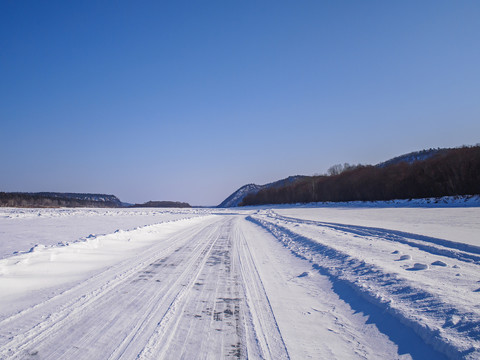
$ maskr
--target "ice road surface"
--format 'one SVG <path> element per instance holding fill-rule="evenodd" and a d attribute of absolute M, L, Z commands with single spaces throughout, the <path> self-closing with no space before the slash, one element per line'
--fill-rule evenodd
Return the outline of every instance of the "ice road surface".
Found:
<path fill-rule="evenodd" d="M 284 207 L 280 208 L 218 209 L 44 209 L 0 209 L 0 359 L 382 359 L 480 359 L 480 249 L 479 230 L 480 208 L 414 209 Z"/>

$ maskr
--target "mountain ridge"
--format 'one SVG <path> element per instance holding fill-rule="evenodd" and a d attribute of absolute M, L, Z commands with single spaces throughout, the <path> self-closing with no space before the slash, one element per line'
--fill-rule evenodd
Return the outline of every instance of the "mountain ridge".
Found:
<path fill-rule="evenodd" d="M 408 153 L 401 155 L 380 163 L 374 166 L 381 167 L 385 167 L 403 162 L 411 164 L 417 161 L 421 161 L 426 160 L 440 153 L 451 150 L 447 148 L 439 148 L 435 149 L 431 148 L 432 149 L 426 149 L 418 151 Z"/>
<path fill-rule="evenodd" d="M 258 185 L 253 183 L 247 184 L 243 186 L 238 189 L 225 199 L 222 203 L 216 207 L 221 208 L 235 207 L 239 205 L 247 195 L 254 194 L 261 190 L 271 188 L 276 188 L 281 187 L 285 185 L 306 177 L 302 175 L 294 175 L 283 179 L 262 185 Z"/>

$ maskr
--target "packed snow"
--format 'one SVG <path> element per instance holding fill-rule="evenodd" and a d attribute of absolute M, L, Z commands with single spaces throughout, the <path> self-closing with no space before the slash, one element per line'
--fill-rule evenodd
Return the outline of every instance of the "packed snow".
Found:
<path fill-rule="evenodd" d="M 59 209 L 44 209 L 0 208 L 0 259 L 11 255 L 15 252 L 21 252 L 28 251 L 36 246 L 52 246 L 76 241 L 80 241 L 100 235 L 112 233 L 118 230 L 131 230 L 138 227 L 156 224 L 163 222 L 199 216 L 207 212 L 209 210 L 197 209 L 191 209 L 187 210 L 179 209 L 172 211 L 161 209 L 136 208 L 132 209 L 67 208 Z"/>
<path fill-rule="evenodd" d="M 478 359 L 480 355 L 480 207 L 421 207 L 331 205 L 293 206 L 219 209 L 0 209 L 0 359 L 135 359 L 211 358 L 308 359 Z"/>
<path fill-rule="evenodd" d="M 297 208 L 276 209 L 277 214 L 289 216 L 302 220 L 314 220 L 332 223 L 362 226 L 395 230 L 442 239 L 480 246 L 480 219 L 478 207 L 458 208 L 454 210 L 450 208 L 430 208 L 426 207 L 416 208 L 371 208 L 367 207 L 359 208 L 352 207 L 316 208 Z"/>

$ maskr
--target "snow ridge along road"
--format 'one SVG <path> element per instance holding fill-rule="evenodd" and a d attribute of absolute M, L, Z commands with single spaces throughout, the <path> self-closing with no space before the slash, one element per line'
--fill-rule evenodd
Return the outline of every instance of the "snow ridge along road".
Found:
<path fill-rule="evenodd" d="M 271 210 L 204 211 L 190 219 L 189 213 L 179 214 L 165 212 L 165 220 L 181 215 L 187 218 L 89 238 L 70 244 L 46 247 L 40 245 L 30 252 L 13 255 L 0 261 L 0 359 L 306 359 L 475 359 L 479 357 L 480 319 L 478 272 L 479 254 L 477 246 L 385 229 L 338 224 L 281 216 Z"/>
<path fill-rule="evenodd" d="M 308 260 L 317 268 L 330 276 L 334 282 L 344 282 L 367 300 L 390 314 L 415 331 L 427 343 L 450 358 L 459 359 L 476 359 L 480 357 L 480 307 L 478 299 L 478 279 L 480 260 L 478 246 L 455 243 L 449 241 L 384 229 L 345 225 L 298 219 L 279 215 L 270 209 L 249 217 L 250 221 L 264 228 L 296 255 Z"/>

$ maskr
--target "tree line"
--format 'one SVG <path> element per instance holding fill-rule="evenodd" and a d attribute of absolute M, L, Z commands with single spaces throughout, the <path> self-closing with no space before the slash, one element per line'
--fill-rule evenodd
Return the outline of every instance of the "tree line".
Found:
<path fill-rule="evenodd" d="M 417 161 L 412 163 L 402 162 L 383 167 L 367 165 L 357 165 L 335 166 L 329 169 L 329 175 L 312 176 L 299 179 L 293 183 L 278 188 L 265 188 L 254 194 L 247 195 L 239 206 L 253 205 L 318 202 L 371 201 L 436 197 L 480 194 L 480 146 L 446 149 L 425 160 Z"/>
<path fill-rule="evenodd" d="M 27 208 L 31 207 L 38 208 L 78 207 L 100 207 L 104 208 L 109 207 L 121 207 L 120 203 L 115 201 L 103 201 L 87 200 L 69 197 L 68 194 L 63 197 L 59 194 L 35 193 L 12 193 L 0 192 L 0 207 L 22 207 Z"/>
<path fill-rule="evenodd" d="M 143 207 L 164 208 L 191 208 L 191 205 L 185 202 L 169 201 L 148 201 L 148 202 L 141 204 L 136 204 L 129 207 L 133 207 L 138 208 Z"/>

